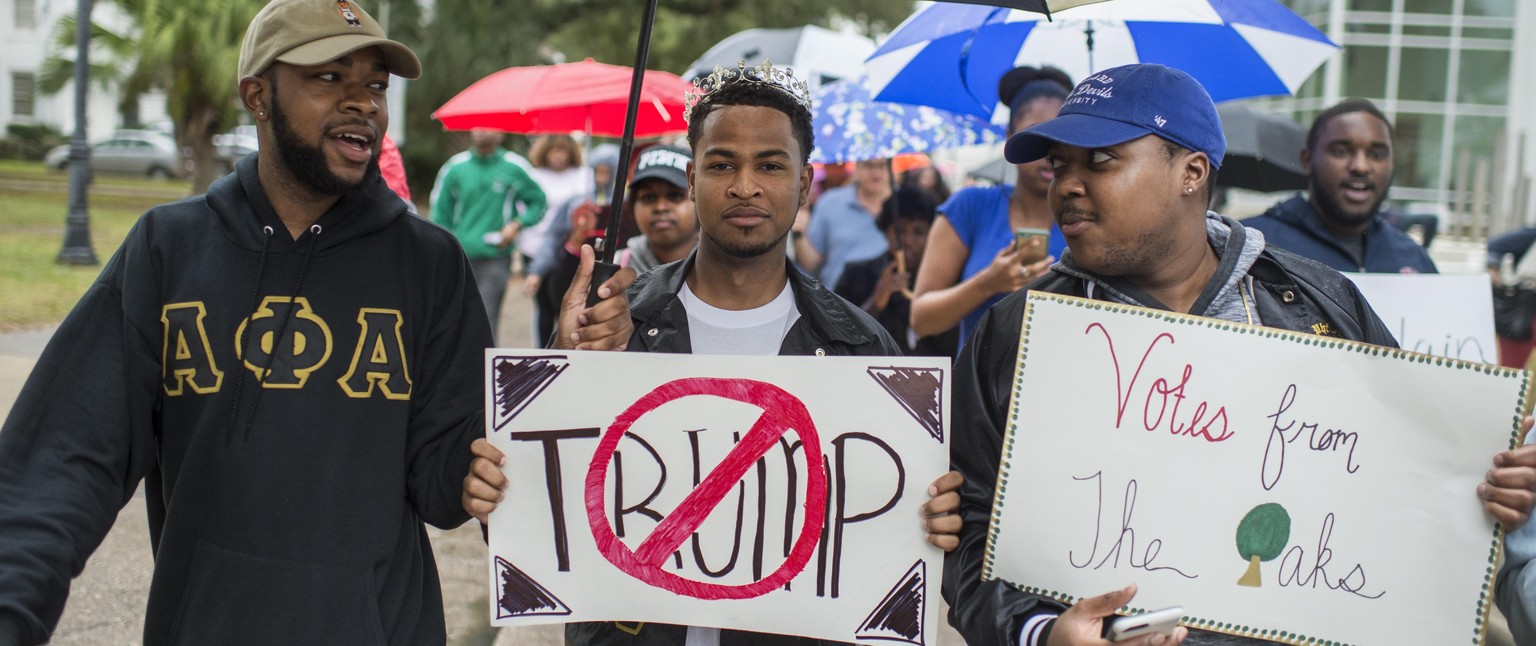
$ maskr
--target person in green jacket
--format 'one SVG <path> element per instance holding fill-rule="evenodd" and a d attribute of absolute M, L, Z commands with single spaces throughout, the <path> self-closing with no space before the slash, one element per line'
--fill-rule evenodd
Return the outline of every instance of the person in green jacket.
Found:
<path fill-rule="evenodd" d="M 431 219 L 456 235 L 469 260 L 494 333 L 499 338 L 500 311 L 511 275 L 510 261 L 513 254 L 513 241 L 520 230 L 538 223 L 546 211 L 546 196 L 529 174 L 526 160 L 501 147 L 504 135 L 496 130 L 474 129 L 470 149 L 450 158 L 441 169 L 431 195 Z"/>

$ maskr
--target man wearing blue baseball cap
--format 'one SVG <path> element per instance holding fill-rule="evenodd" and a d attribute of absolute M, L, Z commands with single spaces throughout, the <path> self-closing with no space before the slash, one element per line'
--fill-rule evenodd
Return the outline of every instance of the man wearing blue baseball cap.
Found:
<path fill-rule="evenodd" d="M 1049 158 L 1055 176 L 1047 200 L 1069 247 L 1061 261 L 1033 283 L 1003 299 L 986 313 L 958 359 L 954 391 L 952 465 L 963 474 L 960 546 L 946 556 L 944 595 L 951 605 L 950 620 L 972 646 L 1103 644 L 1102 620 L 1135 597 L 1135 586 L 1085 599 L 1069 608 L 998 580 L 981 581 L 980 574 L 1013 382 L 1025 296 L 1032 289 L 1336 337 L 1395 347 L 1397 343 L 1352 283 L 1330 268 L 1266 245 L 1262 234 L 1207 210 L 1208 196 L 1226 147 L 1215 106 L 1206 91 L 1188 73 L 1158 65 L 1130 65 L 1101 71 L 1082 81 L 1066 100 L 1057 117 L 1011 136 L 1004 153 L 1011 164 Z M 1529 496 L 1519 492 L 1521 477 L 1536 477 L 1536 451 L 1503 453 L 1504 465 L 1479 494 L 1487 511 L 1502 522 L 1522 524 L 1530 512 Z M 1234 644 L 1263 642 L 1179 628 L 1173 636 L 1150 635 L 1127 643 L 1142 644 Z"/>

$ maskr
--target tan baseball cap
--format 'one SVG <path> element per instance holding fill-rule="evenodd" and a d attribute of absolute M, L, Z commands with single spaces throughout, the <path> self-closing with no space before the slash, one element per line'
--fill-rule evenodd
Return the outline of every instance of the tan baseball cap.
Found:
<path fill-rule="evenodd" d="M 378 47 L 383 52 L 389 72 L 406 79 L 417 79 L 421 72 L 421 65 L 414 53 L 404 45 L 386 38 L 380 25 L 353 0 L 273 0 L 256 15 L 247 30 L 241 48 L 238 69 L 239 78 L 261 74 L 275 61 L 298 65 L 316 65 L 329 62 L 363 48 Z"/>

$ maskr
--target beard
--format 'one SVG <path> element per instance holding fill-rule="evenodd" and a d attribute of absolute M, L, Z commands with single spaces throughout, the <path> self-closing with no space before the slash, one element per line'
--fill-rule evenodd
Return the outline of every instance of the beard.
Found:
<path fill-rule="evenodd" d="M 271 109 L 278 158 L 296 181 L 314 193 L 321 195 L 342 195 L 353 192 L 370 184 L 379 177 L 379 150 L 375 149 L 364 173 L 360 179 L 354 182 L 346 181 L 333 172 L 323 150 L 318 146 L 309 145 L 303 142 L 292 128 L 279 104 L 273 101 Z"/>
<path fill-rule="evenodd" d="M 1383 191 L 1379 197 L 1362 213 L 1354 213 L 1347 211 L 1334 194 L 1321 188 L 1314 179 L 1309 186 L 1309 193 L 1316 201 L 1320 211 L 1318 215 L 1327 221 L 1333 222 L 1337 225 L 1349 228 L 1358 227 L 1366 224 L 1373 220 L 1380 211 L 1382 205 L 1388 197 L 1389 190 Z M 1395 179 L 1395 175 L 1387 178 L 1385 183 L 1386 187 L 1391 187 L 1391 182 Z"/>
<path fill-rule="evenodd" d="M 723 240 L 705 232 L 704 235 L 710 239 L 716 247 L 729 256 L 739 259 L 748 260 L 757 258 L 776 250 L 783 252 L 786 248 L 785 241 L 789 232 L 787 228 L 784 233 L 780 235 L 775 239 L 764 243 L 753 244 L 742 242 Z"/>

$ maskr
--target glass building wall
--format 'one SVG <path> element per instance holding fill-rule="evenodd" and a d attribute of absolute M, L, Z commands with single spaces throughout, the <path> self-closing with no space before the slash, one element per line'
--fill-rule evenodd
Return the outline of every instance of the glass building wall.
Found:
<path fill-rule="evenodd" d="M 1289 111 L 1297 121 L 1307 126 L 1319 111 L 1347 97 L 1369 98 L 1394 121 L 1397 170 L 1392 196 L 1395 201 L 1447 203 L 1456 187 L 1460 157 L 1490 160 L 1496 153 L 1496 142 L 1507 130 L 1517 0 L 1280 0 L 1344 47 L 1338 58 L 1318 70 L 1293 97 L 1264 100 L 1268 109 Z"/>

